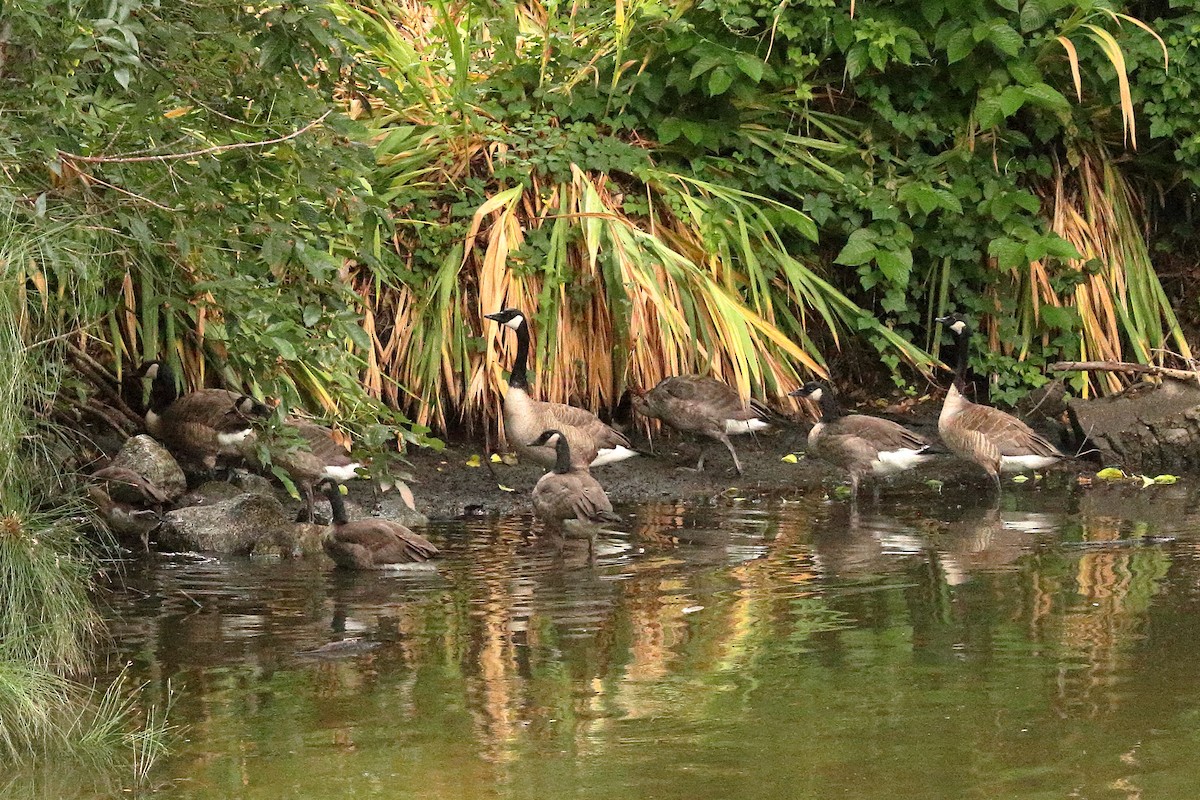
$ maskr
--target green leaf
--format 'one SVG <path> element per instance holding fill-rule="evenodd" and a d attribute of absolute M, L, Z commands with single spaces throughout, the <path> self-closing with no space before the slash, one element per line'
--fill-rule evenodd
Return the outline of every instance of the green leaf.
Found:
<path fill-rule="evenodd" d="M 947 43 L 946 48 L 948 63 L 952 64 L 962 60 L 974 49 L 976 43 L 971 31 L 968 29 L 963 29 L 954 34 Z"/>
<path fill-rule="evenodd" d="M 999 98 L 999 104 L 1002 112 L 1005 118 L 1010 117 L 1018 111 L 1024 103 L 1026 99 L 1026 91 L 1023 87 L 1011 86 L 1004 89 Z"/>
<path fill-rule="evenodd" d="M 1019 15 L 1019 22 L 1022 32 L 1029 33 L 1045 25 L 1050 17 L 1049 10 L 1042 0 L 1025 0 Z"/>
<path fill-rule="evenodd" d="M 1099 479 L 1109 481 L 1124 480 L 1128 476 L 1121 470 L 1114 467 L 1108 467 L 1097 472 L 1095 476 Z"/>
<path fill-rule="evenodd" d="M 719 68 L 712 71 L 709 77 L 708 86 L 709 96 L 718 96 L 722 94 L 732 85 L 733 77 L 731 73 L 725 68 Z"/>
<path fill-rule="evenodd" d="M 1070 112 L 1071 104 L 1063 94 L 1046 83 L 1036 83 L 1024 89 L 1025 94 L 1030 101 L 1042 107 L 1061 112 Z"/>
<path fill-rule="evenodd" d="M 273 336 L 268 338 L 282 359 L 289 361 L 297 361 L 298 357 L 294 345 L 286 339 Z"/>
<path fill-rule="evenodd" d="M 372 349 L 373 344 L 367 333 L 359 325 L 351 323 L 346 323 L 344 327 L 347 334 L 352 341 L 361 351 L 368 352 Z"/>
<path fill-rule="evenodd" d="M 876 256 L 875 236 L 873 232 L 867 229 L 858 229 L 851 233 L 846 244 L 835 258 L 834 263 L 849 266 L 858 266 L 866 263 Z"/>
<path fill-rule="evenodd" d="M 912 268 L 913 258 L 911 249 L 905 248 L 901 250 L 879 250 L 876 255 L 875 261 L 889 281 L 897 286 L 906 285 Z"/>
<path fill-rule="evenodd" d="M 1007 237 L 1000 237 L 989 242 L 988 253 L 997 259 L 997 265 L 1000 269 L 1011 270 L 1027 264 L 1025 246 L 1024 244 Z"/>
<path fill-rule="evenodd" d="M 1153 482 L 1160 485 L 1168 485 L 1178 483 L 1179 477 L 1171 474 L 1161 474 L 1154 477 Z"/>
<path fill-rule="evenodd" d="M 686 120 L 681 122 L 681 126 L 683 134 L 688 140 L 694 144 L 699 144 L 704 141 L 709 130 L 705 124 Z"/>
<path fill-rule="evenodd" d="M 1019 54 L 1024 44 L 1024 40 L 1020 33 L 1001 21 L 994 21 L 989 29 L 988 39 L 997 49 L 1006 54 L 1014 57 Z"/>
<path fill-rule="evenodd" d="M 129 69 L 125 67 L 119 67 L 113 71 L 113 76 L 122 87 L 128 89 L 131 78 L 131 75 Z"/>
<path fill-rule="evenodd" d="M 738 69 L 755 83 L 761 82 L 764 72 L 764 63 L 755 56 L 745 53 L 737 53 L 734 57 L 734 62 Z"/>
<path fill-rule="evenodd" d="M 682 127 L 683 121 L 676 117 L 665 117 L 657 126 L 656 131 L 660 144 L 668 144 L 677 139 L 682 133 Z"/>

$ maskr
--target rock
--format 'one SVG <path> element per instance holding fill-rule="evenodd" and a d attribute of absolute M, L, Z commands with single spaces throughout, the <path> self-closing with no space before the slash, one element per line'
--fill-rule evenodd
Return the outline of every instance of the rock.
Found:
<path fill-rule="evenodd" d="M 277 555 L 284 558 L 301 557 L 317 557 L 323 553 L 322 542 L 329 530 L 328 526 L 315 523 L 294 522 L 289 525 L 279 528 L 270 539 L 262 539 L 254 551 L 259 555 Z"/>
<path fill-rule="evenodd" d="M 1194 383 L 1165 379 L 1160 385 L 1138 384 L 1118 395 L 1092 400 L 1072 400 L 1067 405 L 1076 437 L 1088 448 L 1095 448 L 1105 466 L 1118 466 L 1131 471 L 1150 474 L 1186 472 L 1200 468 L 1200 387 Z"/>
<path fill-rule="evenodd" d="M 189 492 L 180 499 L 178 506 L 210 506 L 236 498 L 249 493 L 230 482 L 226 481 L 211 480 L 203 483 L 195 489 Z"/>
<path fill-rule="evenodd" d="M 408 507 L 400 496 L 393 493 L 389 493 L 384 495 L 379 504 L 379 512 L 378 516 L 395 521 L 408 527 L 414 529 L 426 526 L 430 519 L 424 514 Z M 356 516 L 352 511 L 349 518 L 354 519 L 370 515 L 362 514 Z"/>
<path fill-rule="evenodd" d="M 150 435 L 142 434 L 127 439 L 114 459 L 112 465 L 129 469 L 140 475 L 163 491 L 169 501 L 174 501 L 183 495 L 187 488 L 186 476 L 174 457 Z"/>
<path fill-rule="evenodd" d="M 166 550 L 203 551 L 247 556 L 262 542 L 290 541 L 294 523 L 284 512 L 282 505 L 275 497 L 256 494 L 242 494 L 234 498 L 204 505 L 179 508 L 167 513 L 158 535 L 160 547 Z"/>

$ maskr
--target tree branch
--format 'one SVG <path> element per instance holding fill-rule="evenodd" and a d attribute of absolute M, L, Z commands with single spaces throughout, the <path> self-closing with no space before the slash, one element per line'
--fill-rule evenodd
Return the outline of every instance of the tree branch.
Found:
<path fill-rule="evenodd" d="M 1089 362 L 1059 362 L 1049 366 L 1049 370 L 1057 372 L 1076 371 L 1122 372 L 1139 374 L 1158 375 L 1181 380 L 1194 381 L 1200 381 L 1200 372 L 1162 367 L 1158 366 L 1116 361 L 1093 361 Z"/>
<path fill-rule="evenodd" d="M 183 153 L 135 156 L 83 156 L 58 150 L 60 157 L 76 162 L 96 164 L 113 163 L 163 162 L 180 160 L 240 149 L 263 147 L 284 142 L 298 137 L 323 122 L 334 110 L 330 109 L 318 118 L 299 129 L 283 136 L 267 140 L 219 145 Z"/>

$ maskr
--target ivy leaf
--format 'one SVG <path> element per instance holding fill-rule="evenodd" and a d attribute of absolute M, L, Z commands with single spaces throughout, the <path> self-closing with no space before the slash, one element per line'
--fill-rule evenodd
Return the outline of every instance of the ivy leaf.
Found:
<path fill-rule="evenodd" d="M 867 229 L 858 229 L 851 233 L 846 244 L 835 259 L 834 263 L 849 266 L 859 266 L 868 262 L 876 255 L 875 236 L 873 232 Z"/>
<path fill-rule="evenodd" d="M 706 138 L 707 132 L 707 128 L 704 124 L 692 121 L 681 121 L 681 128 L 684 136 L 691 142 L 698 145 Z"/>

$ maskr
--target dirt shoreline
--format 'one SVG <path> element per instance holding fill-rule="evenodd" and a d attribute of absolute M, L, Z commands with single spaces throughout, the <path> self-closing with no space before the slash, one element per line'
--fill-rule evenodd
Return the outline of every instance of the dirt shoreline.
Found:
<path fill-rule="evenodd" d="M 819 460 L 804 456 L 809 426 L 801 424 L 753 436 L 734 439 L 745 473 L 737 476 L 727 452 L 720 443 L 686 439 L 673 435 L 656 436 L 653 443 L 635 439 L 635 446 L 647 454 L 595 469 L 593 473 L 603 485 L 614 503 L 680 500 L 710 501 L 724 495 L 831 492 L 846 480 L 844 474 Z M 495 462 L 479 441 L 449 441 L 443 450 L 415 449 L 408 454 L 413 480 L 411 484 L 418 511 L 434 520 L 476 515 L 520 513 L 530 510 L 530 491 L 544 471 L 538 464 Z M 922 492 L 939 491 L 963 494 L 963 502 L 977 502 L 982 492 L 990 492 L 990 482 L 980 467 L 944 454 L 920 468 L 882 482 L 883 494 L 918 495 Z M 1085 461 L 1071 461 L 1052 469 L 1056 481 L 1094 472 L 1097 466 Z M 910 420 L 906 424 L 936 441 L 936 423 L 915 424 Z M 702 446 L 707 457 L 703 474 L 684 468 L 694 466 Z M 862 491 L 869 497 L 871 484 L 866 482 Z M 1022 491 L 1034 489 L 1031 482 L 1019 487 Z M 795 463 L 783 459 L 790 454 L 797 456 Z M 942 486 L 930 487 L 928 481 L 939 481 Z"/>

